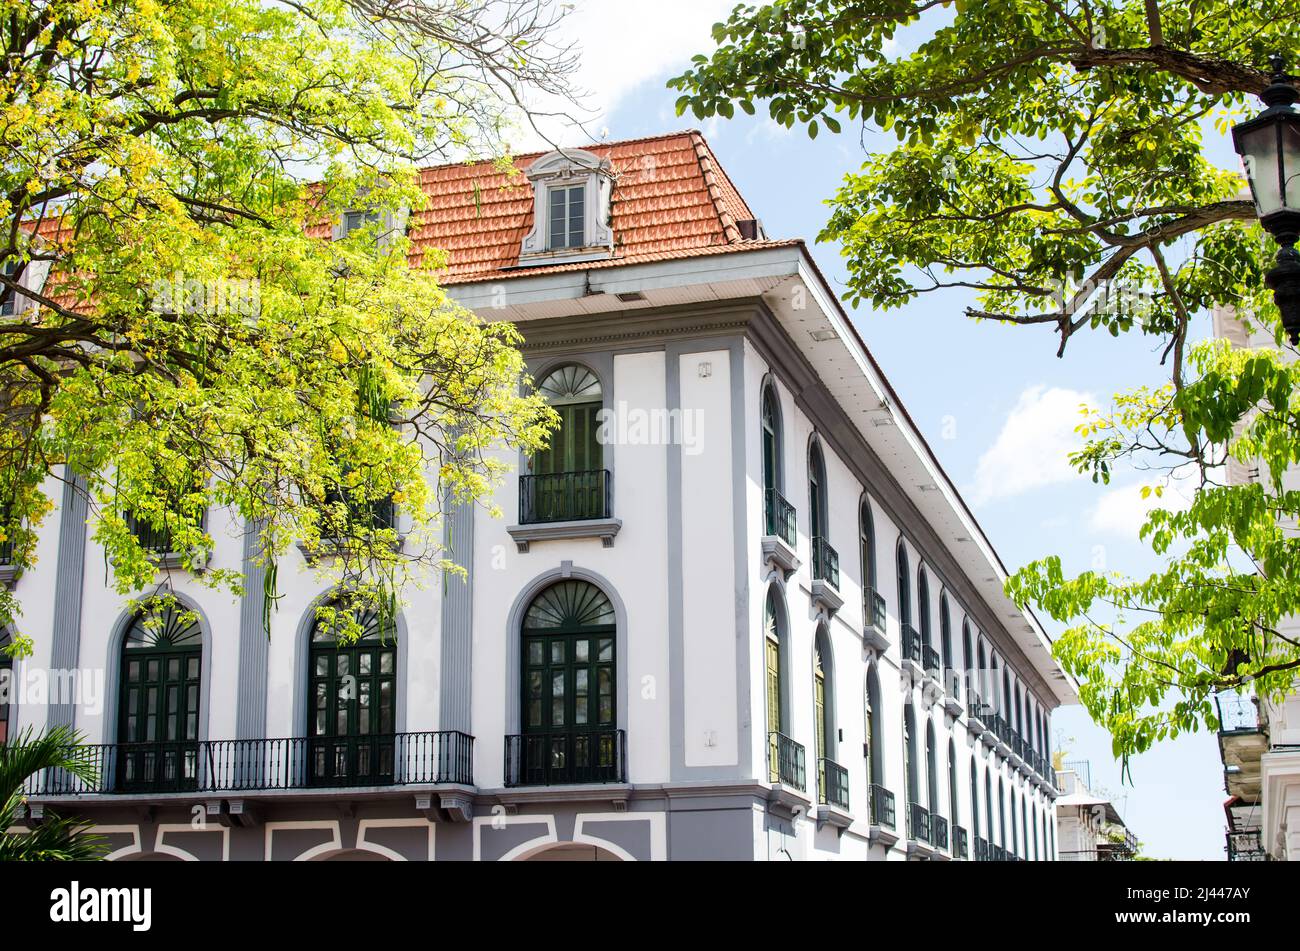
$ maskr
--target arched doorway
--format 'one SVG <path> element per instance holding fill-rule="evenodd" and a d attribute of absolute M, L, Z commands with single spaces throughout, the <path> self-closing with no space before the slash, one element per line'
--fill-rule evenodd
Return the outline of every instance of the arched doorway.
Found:
<path fill-rule="evenodd" d="M 308 714 L 307 782 L 312 785 L 381 785 L 393 782 L 394 774 L 397 685 L 397 643 L 395 626 L 371 609 L 355 615 L 361 635 L 354 641 L 340 642 L 336 627 L 318 618 L 313 625 L 310 645 L 307 689 L 311 707 Z"/>
<path fill-rule="evenodd" d="M 569 579 L 556 582 L 537 595 L 526 610 L 522 624 L 522 750 L 507 750 L 513 779 L 525 785 L 620 781 L 623 777 L 623 735 L 617 728 L 617 699 L 616 614 L 609 597 L 589 581 Z"/>
<path fill-rule="evenodd" d="M 202 630 L 196 614 L 177 604 L 159 610 L 142 612 L 131 623 L 123 639 L 120 671 L 115 785 L 120 791 L 171 792 L 191 790 L 197 787 L 202 651 Z"/>

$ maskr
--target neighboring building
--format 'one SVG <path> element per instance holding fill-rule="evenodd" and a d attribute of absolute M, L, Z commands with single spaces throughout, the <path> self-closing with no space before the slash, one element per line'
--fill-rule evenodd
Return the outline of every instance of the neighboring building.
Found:
<path fill-rule="evenodd" d="M 446 517 L 449 555 L 469 571 L 409 592 L 397 627 L 345 648 L 316 627 L 314 609 L 326 597 L 304 565 L 282 564 L 270 639 L 262 630 L 261 581 L 229 512 L 210 512 L 216 564 L 253 573 L 246 600 L 212 593 L 181 567 L 160 567 L 160 578 L 200 619 L 146 630 L 104 583 L 101 551 L 85 531 L 86 506 L 70 478 L 40 537 L 38 565 L 15 582 L 38 653 L 17 665 L 17 679 L 54 667 L 103 672 L 104 704 L 18 705 L 9 714 L 21 725 L 72 722 L 88 736 L 104 774 L 93 790 L 56 776 L 41 776 L 29 801 L 34 822 L 51 808 L 89 815 L 120 856 L 239 858 L 1053 859 L 1058 851 L 1049 743 L 1051 711 L 1077 699 L 1039 624 L 1004 595 L 1005 568 L 868 352 L 801 240 L 770 240 L 699 134 L 691 132 L 521 158 L 513 181 L 489 163 L 428 169 L 422 176 L 430 207 L 409 217 L 414 246 L 451 252 L 442 280 L 463 305 L 519 326 L 532 375 L 564 419 L 550 450 L 524 460 L 495 497 L 506 518 L 459 506 Z"/>
<path fill-rule="evenodd" d="M 1225 694 L 1215 697 L 1220 723 L 1218 738 L 1225 779 L 1226 852 L 1229 860 L 1300 860 L 1300 689 L 1278 704 L 1262 702 L 1249 694 Z M 1252 332 L 1227 308 L 1214 313 L 1215 334 L 1240 348 L 1276 347 L 1272 337 L 1257 330 Z M 1230 458 L 1227 473 L 1229 484 L 1244 484 L 1259 480 L 1259 469 Z M 1279 624 L 1279 633 L 1288 638 L 1300 638 L 1300 618 L 1292 617 Z M 1288 490 L 1300 489 L 1300 470 L 1293 466 L 1284 476 L 1283 483 Z"/>
<path fill-rule="evenodd" d="M 1058 782 L 1062 795 L 1056 799 L 1055 808 L 1059 834 L 1058 856 L 1060 861 L 1113 861 L 1130 860 L 1136 856 L 1139 845 L 1137 838 L 1128 828 L 1109 797 L 1092 792 L 1089 762 L 1066 762 L 1057 772 Z"/>

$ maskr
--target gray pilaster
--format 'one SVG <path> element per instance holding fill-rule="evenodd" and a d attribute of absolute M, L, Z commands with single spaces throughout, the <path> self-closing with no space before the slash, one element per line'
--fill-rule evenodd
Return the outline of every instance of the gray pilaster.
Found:
<path fill-rule="evenodd" d="M 471 734 L 471 700 L 474 509 L 473 504 L 455 503 L 447 497 L 444 504 L 444 542 L 447 557 L 468 572 L 465 578 L 444 574 L 442 579 L 440 693 L 440 730 L 457 730 Z"/>
<path fill-rule="evenodd" d="M 245 526 L 242 565 L 244 589 L 240 607 L 240 629 L 236 731 L 238 739 L 265 739 L 269 640 L 263 621 L 265 567 L 256 563 L 260 545 L 261 524 L 248 522 Z M 297 689 L 306 689 L 300 684 Z"/>
<path fill-rule="evenodd" d="M 54 600 L 50 665 L 53 671 L 70 671 L 78 668 L 87 534 L 88 498 L 84 478 L 69 470 L 66 474 L 62 498 Z M 48 714 L 48 726 L 75 726 L 75 704 L 54 697 L 58 702 L 51 703 Z"/>

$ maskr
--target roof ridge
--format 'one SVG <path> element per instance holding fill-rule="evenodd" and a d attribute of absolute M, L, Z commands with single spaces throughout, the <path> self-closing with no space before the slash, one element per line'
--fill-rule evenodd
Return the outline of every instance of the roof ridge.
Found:
<path fill-rule="evenodd" d="M 543 151 L 535 150 L 508 155 L 514 161 L 526 158 L 545 155 L 558 150 L 581 150 L 631 145 L 688 137 L 701 136 L 698 129 L 682 129 L 677 131 L 610 141 L 593 142 L 583 145 L 569 145 Z M 449 161 L 434 165 L 420 166 L 416 172 L 425 172 L 451 168 L 471 168 L 478 165 L 492 164 L 506 155 L 492 157 L 467 159 L 460 161 Z"/>
<path fill-rule="evenodd" d="M 715 164 L 702 134 L 697 130 L 692 130 L 690 134 L 696 155 L 709 195 L 719 219 L 726 242 L 730 244 L 741 242 L 742 236 L 735 219 L 727 209 L 723 200 L 722 191 L 716 178 L 720 174 L 725 176 L 718 165 L 715 173 Z"/>

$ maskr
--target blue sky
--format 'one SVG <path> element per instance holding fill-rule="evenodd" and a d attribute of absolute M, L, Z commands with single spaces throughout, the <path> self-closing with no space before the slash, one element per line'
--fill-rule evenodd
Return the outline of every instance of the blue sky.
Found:
<path fill-rule="evenodd" d="M 962 314 L 971 298 L 963 291 L 933 293 L 906 308 L 878 314 L 865 307 L 851 313 L 863 337 L 1011 570 L 1048 552 L 1061 555 L 1068 571 L 1101 565 L 1138 574 L 1156 566 L 1153 554 L 1136 540 L 1143 512 L 1137 474 L 1119 475 L 1110 486 L 1097 486 L 1065 464 L 1081 400 L 1105 401 L 1115 391 L 1165 380 L 1153 343 L 1136 339 L 1074 338 L 1064 359 L 1056 359 L 1056 338 L 1049 330 L 974 323 Z M 691 54 L 711 48 L 708 27 L 731 7 L 731 0 L 587 0 L 568 27 L 583 51 L 583 80 L 598 116 L 587 127 L 613 141 L 697 126 L 674 113 L 675 96 L 663 83 L 683 69 Z M 1152 858 L 1223 859 L 1223 782 L 1215 737 L 1202 732 L 1166 743 L 1131 761 L 1131 784 L 1124 785 L 1107 736 L 1078 705 L 1056 711 L 1053 744 L 1068 751 L 1068 758 L 1090 760 L 1093 785 L 1107 791 Z M 856 129 L 810 141 L 803 132 L 778 129 L 760 114 L 701 126 L 717 156 L 773 238 L 802 237 L 812 243 L 829 213 L 824 203 L 847 172 L 860 166 L 864 155 Z M 846 275 L 836 246 L 812 244 L 812 252 L 833 286 L 842 290 Z M 1206 147 L 1224 167 L 1237 167 L 1229 142 L 1209 141 Z M 867 148 L 889 149 L 893 136 L 868 136 Z M 569 132 L 563 144 L 582 145 L 587 139 Z M 1199 335 L 1209 334 L 1209 319 L 1200 322 Z"/>

